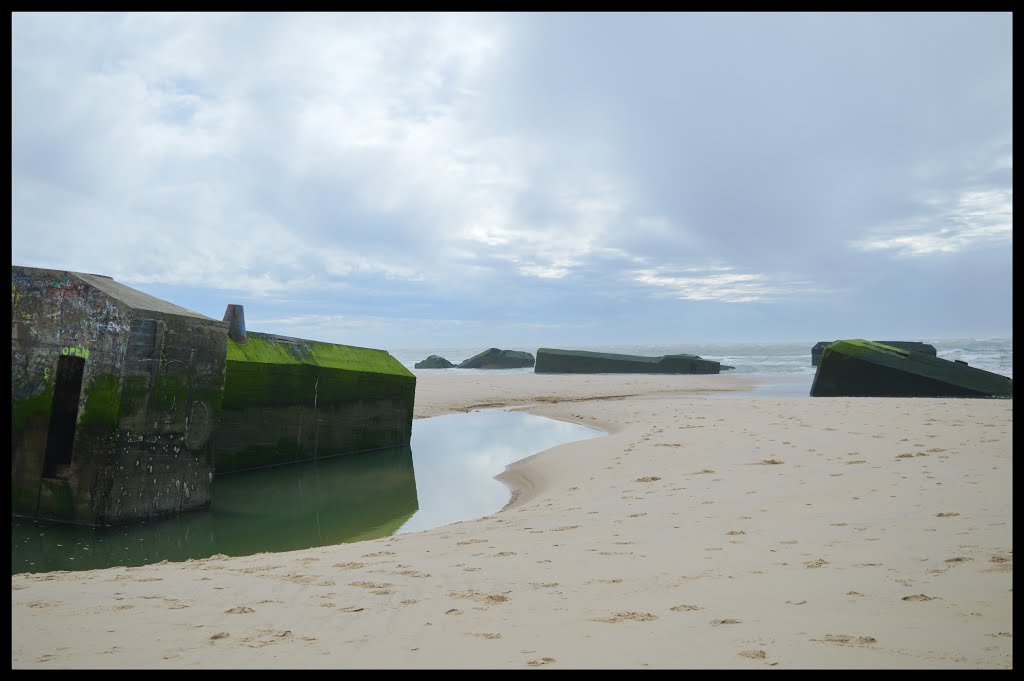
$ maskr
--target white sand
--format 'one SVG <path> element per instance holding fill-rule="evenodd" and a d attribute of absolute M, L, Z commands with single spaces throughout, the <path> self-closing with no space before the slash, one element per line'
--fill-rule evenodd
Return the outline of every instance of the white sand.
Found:
<path fill-rule="evenodd" d="M 710 398 L 688 390 L 750 387 L 738 376 L 593 376 L 420 374 L 416 402 L 417 418 L 499 404 L 604 429 L 609 435 L 558 447 L 510 466 L 502 478 L 517 490 L 509 507 L 488 517 L 412 534 L 304 551 L 91 571 L 12 576 L 12 669 L 24 668 L 758 668 L 1012 668 L 1012 400 L 831 398 Z"/>

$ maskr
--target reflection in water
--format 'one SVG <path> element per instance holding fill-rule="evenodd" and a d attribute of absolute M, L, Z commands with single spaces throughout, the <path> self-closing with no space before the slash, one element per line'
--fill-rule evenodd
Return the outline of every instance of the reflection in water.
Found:
<path fill-rule="evenodd" d="M 216 477 L 210 509 L 136 525 L 106 528 L 79 527 L 12 517 L 12 573 L 91 569 L 203 558 L 218 554 L 238 556 L 352 542 L 423 530 L 496 512 L 509 500 L 509 489 L 493 478 L 509 463 L 560 444 L 602 435 L 599 430 L 516 412 L 489 411 L 414 420 L 410 445 Z"/>
<path fill-rule="evenodd" d="M 584 426 L 518 412 L 496 411 L 480 411 L 471 413 L 455 414 L 414 421 L 412 437 L 420 510 L 400 529 L 399 533 L 420 531 L 460 521 L 484 516 L 499 511 L 511 497 L 509 488 L 494 478 L 510 463 L 561 444 L 601 436 L 603 432 Z"/>
<path fill-rule="evenodd" d="M 214 481 L 211 508 L 140 524 L 102 528 L 63 525 L 16 518 L 12 522 L 12 572 L 91 569 L 121 565 L 134 566 L 167 560 L 176 561 L 222 554 L 239 556 L 265 551 L 286 551 L 390 535 L 418 509 L 411 449 L 406 446 L 221 476 Z"/>

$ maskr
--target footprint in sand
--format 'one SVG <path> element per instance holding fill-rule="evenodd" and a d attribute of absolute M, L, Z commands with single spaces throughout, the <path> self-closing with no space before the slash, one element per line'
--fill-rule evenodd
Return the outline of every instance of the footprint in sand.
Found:
<path fill-rule="evenodd" d="M 711 621 L 710 624 L 713 626 L 718 626 L 726 624 L 737 624 L 742 622 L 736 619 L 728 618 L 722 619 L 716 619 Z"/>
<path fill-rule="evenodd" d="M 937 597 L 933 597 L 923 594 L 914 594 L 916 595 L 905 596 L 900 600 L 907 601 L 928 601 L 937 599 Z"/>
<path fill-rule="evenodd" d="M 389 583 L 377 583 L 366 581 L 355 581 L 348 584 L 352 586 L 356 586 L 377 591 L 374 593 L 391 593 L 388 587 L 394 586 Z"/>
<path fill-rule="evenodd" d="M 449 597 L 475 600 L 479 602 L 483 602 L 489 604 L 498 604 L 507 602 L 509 598 L 502 594 L 485 594 L 474 591 L 466 591 L 464 592 L 449 592 Z"/>
<path fill-rule="evenodd" d="M 258 648 L 281 642 L 288 639 L 292 638 L 294 634 L 289 630 L 279 630 L 271 628 L 264 628 L 257 631 L 256 635 L 242 639 L 242 643 L 247 643 L 248 647 Z"/>
<path fill-rule="evenodd" d="M 658 619 L 657 616 L 650 613 L 631 611 L 626 612 L 619 612 L 609 617 L 595 619 L 594 621 L 609 623 L 617 623 L 625 621 L 650 621 Z"/>
<path fill-rule="evenodd" d="M 748 651 L 740 651 L 738 654 L 741 656 L 753 659 L 764 659 L 767 657 L 767 653 L 763 650 L 750 650 Z"/>
<path fill-rule="evenodd" d="M 431 576 L 430 573 L 424 573 L 413 570 L 405 570 L 394 573 L 395 574 L 417 578 L 427 578 Z"/>
<path fill-rule="evenodd" d="M 230 614 L 243 614 L 252 613 L 255 611 L 253 609 L 246 606 L 238 606 L 227 610 L 226 609 L 225 613 Z"/>
<path fill-rule="evenodd" d="M 833 643 L 844 645 L 870 645 L 878 642 L 873 636 L 858 636 L 858 637 L 842 634 L 827 634 L 822 642 Z"/>
<path fill-rule="evenodd" d="M 556 661 L 554 658 L 548 657 L 544 657 L 542 658 L 528 661 L 527 664 L 531 666 L 538 666 L 552 663 Z"/>

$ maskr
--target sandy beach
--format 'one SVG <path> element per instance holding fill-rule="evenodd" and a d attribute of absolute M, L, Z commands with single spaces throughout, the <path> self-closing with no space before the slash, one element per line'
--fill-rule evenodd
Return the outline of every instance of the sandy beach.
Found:
<path fill-rule="evenodd" d="M 500 477 L 514 492 L 508 506 L 492 515 L 417 533 L 309 550 L 87 571 L 12 576 L 12 668 L 256 668 L 875 669 L 1012 669 L 1012 400 L 843 398 L 721 398 L 708 391 L 750 390 L 744 376 L 466 375 L 437 373 L 417 377 L 416 419 L 481 408 L 509 408 L 598 428 L 608 435 L 557 447 L 511 465 Z"/>

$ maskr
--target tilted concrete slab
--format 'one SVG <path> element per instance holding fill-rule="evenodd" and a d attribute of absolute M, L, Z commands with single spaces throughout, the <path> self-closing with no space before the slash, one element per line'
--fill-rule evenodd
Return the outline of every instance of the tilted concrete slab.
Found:
<path fill-rule="evenodd" d="M 873 341 L 873 342 L 912 351 L 937 356 L 936 348 L 932 345 L 921 342 L 903 341 Z M 811 352 L 811 366 L 818 366 L 820 361 L 821 355 L 826 347 L 836 341 L 821 341 L 813 346 Z"/>
<path fill-rule="evenodd" d="M 1012 379 L 1002 375 L 972 367 L 961 361 L 952 361 L 875 342 L 858 339 L 834 341 L 825 348 L 809 393 L 813 397 L 973 397 L 979 398 L 1000 397 L 1012 398 Z"/>
<path fill-rule="evenodd" d="M 663 374 L 718 374 L 724 368 L 719 362 L 704 359 L 696 355 L 680 354 L 653 357 L 611 353 L 545 348 L 540 348 L 537 352 L 535 367 L 535 373 L 640 373 Z"/>

